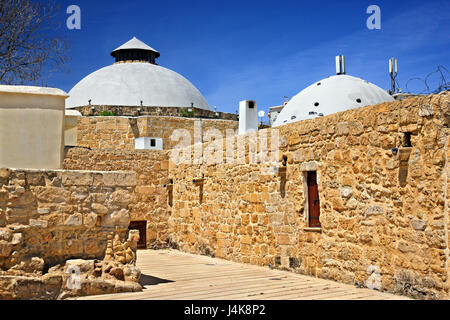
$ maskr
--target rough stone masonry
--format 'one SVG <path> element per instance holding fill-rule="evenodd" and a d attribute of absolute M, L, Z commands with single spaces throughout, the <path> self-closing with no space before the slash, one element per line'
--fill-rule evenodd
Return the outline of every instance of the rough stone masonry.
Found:
<path fill-rule="evenodd" d="M 136 177 L 135 172 L 97 172 L 77 171 L 0 169 L 0 299 L 62 299 L 73 296 L 142 290 L 139 281 L 140 271 L 135 267 L 137 238 L 133 232 L 128 232 L 130 217 L 128 207 L 131 197 L 135 193 Z"/>
<path fill-rule="evenodd" d="M 130 207 L 144 208 L 141 217 L 136 209 L 133 220 L 148 220 L 147 245 L 170 246 L 188 252 L 212 255 L 234 261 L 274 267 L 342 282 L 425 299 L 445 299 L 449 297 L 449 182 L 449 143 L 450 93 L 436 94 L 356 109 L 261 131 L 267 133 L 268 139 L 278 130 L 280 149 L 276 163 L 253 163 L 251 151 L 247 145 L 242 152 L 237 146 L 238 137 L 214 141 L 216 151 L 222 149 L 227 158 L 221 163 L 189 163 L 177 165 L 172 161 L 173 150 L 166 153 L 113 151 L 102 149 L 70 149 L 66 156 L 65 169 L 108 170 L 108 167 L 137 172 L 137 186 Z M 320 228 L 310 228 L 307 195 L 307 175 L 316 171 L 320 206 Z M 140 166 L 148 166 L 157 170 L 138 169 L 133 157 L 139 159 Z M 225 151 L 230 142 L 236 148 L 230 153 Z M 190 146 L 187 151 L 193 161 L 194 148 Z M 213 143 L 201 145 L 205 151 Z M 93 158 L 103 160 L 94 163 Z"/>

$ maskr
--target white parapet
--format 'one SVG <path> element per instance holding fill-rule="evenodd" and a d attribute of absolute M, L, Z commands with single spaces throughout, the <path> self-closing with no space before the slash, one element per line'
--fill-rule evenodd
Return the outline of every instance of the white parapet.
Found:
<path fill-rule="evenodd" d="M 64 133 L 65 99 L 69 96 L 63 91 L 58 89 L 50 88 L 23 86 L 2 86 L 0 88 L 0 167 L 13 168 L 48 169 L 58 169 L 62 168 L 64 145 Z"/>
<path fill-rule="evenodd" d="M 239 135 L 244 134 L 251 131 L 258 131 L 258 119 L 257 106 L 256 101 L 245 100 L 240 102 L 239 107 Z"/>

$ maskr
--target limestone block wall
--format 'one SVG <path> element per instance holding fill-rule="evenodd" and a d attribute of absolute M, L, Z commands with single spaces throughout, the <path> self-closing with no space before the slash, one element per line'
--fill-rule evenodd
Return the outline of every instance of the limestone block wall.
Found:
<path fill-rule="evenodd" d="M 281 268 L 351 284 L 357 284 L 421 298 L 449 298 L 449 270 L 448 169 L 449 113 L 450 94 L 444 93 L 438 95 L 419 97 L 352 110 L 267 130 L 269 137 L 277 130 L 280 138 L 280 151 L 277 164 L 250 163 L 249 146 L 243 154 L 236 151 L 227 154 L 227 159 L 235 163 L 169 165 L 169 176 L 174 178 L 172 213 L 169 222 L 170 240 L 173 246 L 192 253 L 213 254 L 218 257 L 242 262 Z M 306 193 L 306 171 L 317 171 L 320 202 L 320 228 L 309 229 Z M 281 162 L 286 156 L 286 166 Z"/>
<path fill-rule="evenodd" d="M 36 257 L 42 258 L 48 267 L 72 258 L 93 259 L 103 259 L 106 248 L 108 232 L 114 232 L 125 238 L 130 220 L 128 205 L 135 190 L 136 180 L 136 172 L 102 172 L 45 170 L 24 170 L 0 169 L 0 269 L 7 270 L 29 258 Z"/>
<path fill-rule="evenodd" d="M 192 144 L 194 140 L 194 128 L 197 122 L 201 121 L 204 132 L 212 127 L 218 130 L 225 136 L 227 129 L 237 130 L 239 122 L 230 120 L 210 119 L 201 119 L 164 116 L 144 116 L 136 118 L 118 117 L 110 117 L 79 117 L 77 130 L 78 138 L 78 146 L 96 149 L 107 149 L 126 150 L 131 151 L 135 149 L 135 138 L 140 137 L 147 137 L 162 138 L 164 150 L 172 149 L 180 143 L 180 141 L 172 141 L 171 137 L 174 131 L 178 129 L 184 129 L 188 131 L 191 136 Z"/>
<path fill-rule="evenodd" d="M 162 247 L 166 246 L 168 239 L 168 219 L 170 215 L 170 207 L 168 204 L 169 189 L 163 186 L 168 183 L 168 159 L 165 151 L 161 151 L 139 150 L 135 151 L 101 150 L 99 149 L 91 150 L 84 148 L 71 148 L 67 150 L 64 162 L 64 168 L 70 170 L 89 170 L 110 171 L 123 170 L 136 172 L 136 189 L 131 195 L 129 207 L 130 215 L 132 221 L 147 221 L 147 247 Z"/>

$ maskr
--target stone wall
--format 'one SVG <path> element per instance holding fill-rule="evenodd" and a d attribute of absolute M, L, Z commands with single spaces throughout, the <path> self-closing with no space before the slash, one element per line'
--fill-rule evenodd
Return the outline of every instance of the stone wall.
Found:
<path fill-rule="evenodd" d="M 178 129 L 184 129 L 188 131 L 191 136 L 192 144 L 194 140 L 194 126 L 201 121 L 204 133 L 205 131 L 212 128 L 219 130 L 224 137 L 229 129 L 236 131 L 238 127 L 238 121 L 211 119 L 201 119 L 192 118 L 152 116 L 144 116 L 137 118 L 115 117 L 80 117 L 78 121 L 78 146 L 96 149 L 107 149 L 126 150 L 131 151 L 135 149 L 135 138 L 142 137 L 163 138 L 163 150 L 172 149 L 178 145 L 181 141 L 172 141 L 171 137 L 174 131 Z"/>
<path fill-rule="evenodd" d="M 65 169 L 130 170 L 137 172 L 137 187 L 130 204 L 132 218 L 149 220 L 148 245 L 168 245 L 188 252 L 206 254 L 240 262 L 281 268 L 305 274 L 421 298 L 440 299 L 449 297 L 449 221 L 448 217 L 449 189 L 449 93 L 438 95 L 419 97 L 352 110 L 271 129 L 258 131 L 260 135 L 266 133 L 269 141 L 278 134 L 281 149 L 274 163 L 254 163 L 250 146 L 227 153 L 226 145 L 243 137 L 236 136 L 222 142 L 226 163 L 175 164 L 173 154 L 184 150 L 170 150 L 171 157 L 164 152 L 137 151 L 70 149 L 66 154 Z M 320 228 L 309 228 L 306 180 L 306 171 L 317 171 L 320 202 Z M 140 132 L 148 132 L 148 118 L 136 123 Z M 216 149 L 210 147 L 223 140 L 201 145 L 204 154 Z M 185 150 L 192 156 L 196 148 L 190 147 Z M 407 148 L 408 136 L 412 146 Z M 96 118 L 83 118 L 89 122 Z"/>
<path fill-rule="evenodd" d="M 165 107 L 139 106 L 141 107 L 133 106 L 101 106 L 97 105 L 93 106 L 84 106 L 73 108 L 75 110 L 79 111 L 84 116 L 101 116 L 102 112 L 109 112 L 117 116 L 130 116 L 134 117 L 139 116 L 160 116 L 179 117 L 184 115 L 192 117 L 201 118 L 217 119 L 238 121 L 238 115 L 224 112 L 217 112 L 197 108 L 173 107 Z M 188 111 L 192 108 L 192 112 Z"/>
<path fill-rule="evenodd" d="M 160 247 L 165 247 L 168 240 L 168 219 L 170 215 L 170 208 L 168 205 L 168 198 L 169 190 L 163 186 L 168 183 L 168 159 L 165 151 L 154 151 L 146 150 L 130 151 L 108 150 L 91 150 L 83 148 L 67 148 L 64 164 L 64 168 L 70 170 L 82 170 L 80 169 L 107 171 L 111 170 L 115 171 L 120 170 L 132 171 L 136 172 L 136 190 L 131 196 L 129 207 L 132 222 L 133 221 L 147 220 L 147 247 L 151 248 L 155 246 Z"/>
<path fill-rule="evenodd" d="M 61 263 L 68 259 L 76 258 L 89 259 L 103 259 L 106 249 L 108 233 L 115 233 L 125 239 L 130 219 L 128 205 L 135 190 L 136 176 L 135 172 L 100 172 L 49 170 L 24 170 L 0 169 L 0 270 L 7 270 L 32 257 L 43 259 L 47 267 Z"/>
<path fill-rule="evenodd" d="M 450 93 L 438 95 L 414 98 L 352 110 L 258 132 L 273 135 L 279 129 L 280 151 L 277 164 L 249 163 L 252 157 L 247 146 L 245 153 L 233 152 L 227 154 L 227 162 L 234 159 L 234 163 L 210 164 L 170 164 L 169 174 L 174 180 L 172 213 L 168 223 L 171 245 L 187 252 L 209 254 L 235 261 L 286 269 L 300 273 L 407 295 L 417 298 L 441 299 L 449 297 L 449 256 L 448 181 L 449 171 L 448 156 Z M 318 176 L 321 228 L 309 228 L 306 192 L 306 172 L 315 170 Z M 402 147 L 408 145 L 409 134 L 412 147 Z M 286 167 L 281 163 L 286 156 Z"/>

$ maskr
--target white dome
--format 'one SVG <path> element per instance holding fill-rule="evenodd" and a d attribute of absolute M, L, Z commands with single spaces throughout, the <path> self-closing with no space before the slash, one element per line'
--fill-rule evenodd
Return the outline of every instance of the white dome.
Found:
<path fill-rule="evenodd" d="M 144 106 L 179 107 L 190 107 L 193 102 L 195 108 L 210 110 L 207 102 L 198 90 L 185 78 L 176 72 L 160 66 L 149 63 L 118 63 L 101 69 L 89 75 L 80 81 L 69 93 L 70 97 L 66 101 L 66 108 L 70 108 L 88 105 L 90 99 L 92 105 L 121 106 L 141 106 L 141 100 Z"/>
<path fill-rule="evenodd" d="M 321 115 L 325 116 L 330 114 L 364 106 L 373 105 L 394 100 L 386 91 L 377 86 L 362 79 L 346 75 L 335 75 L 327 78 L 315 83 L 303 90 L 289 101 L 285 107 L 281 111 L 273 125 L 274 127 L 298 121 L 310 119 L 317 117 Z M 309 113 L 315 112 L 314 115 Z"/>

